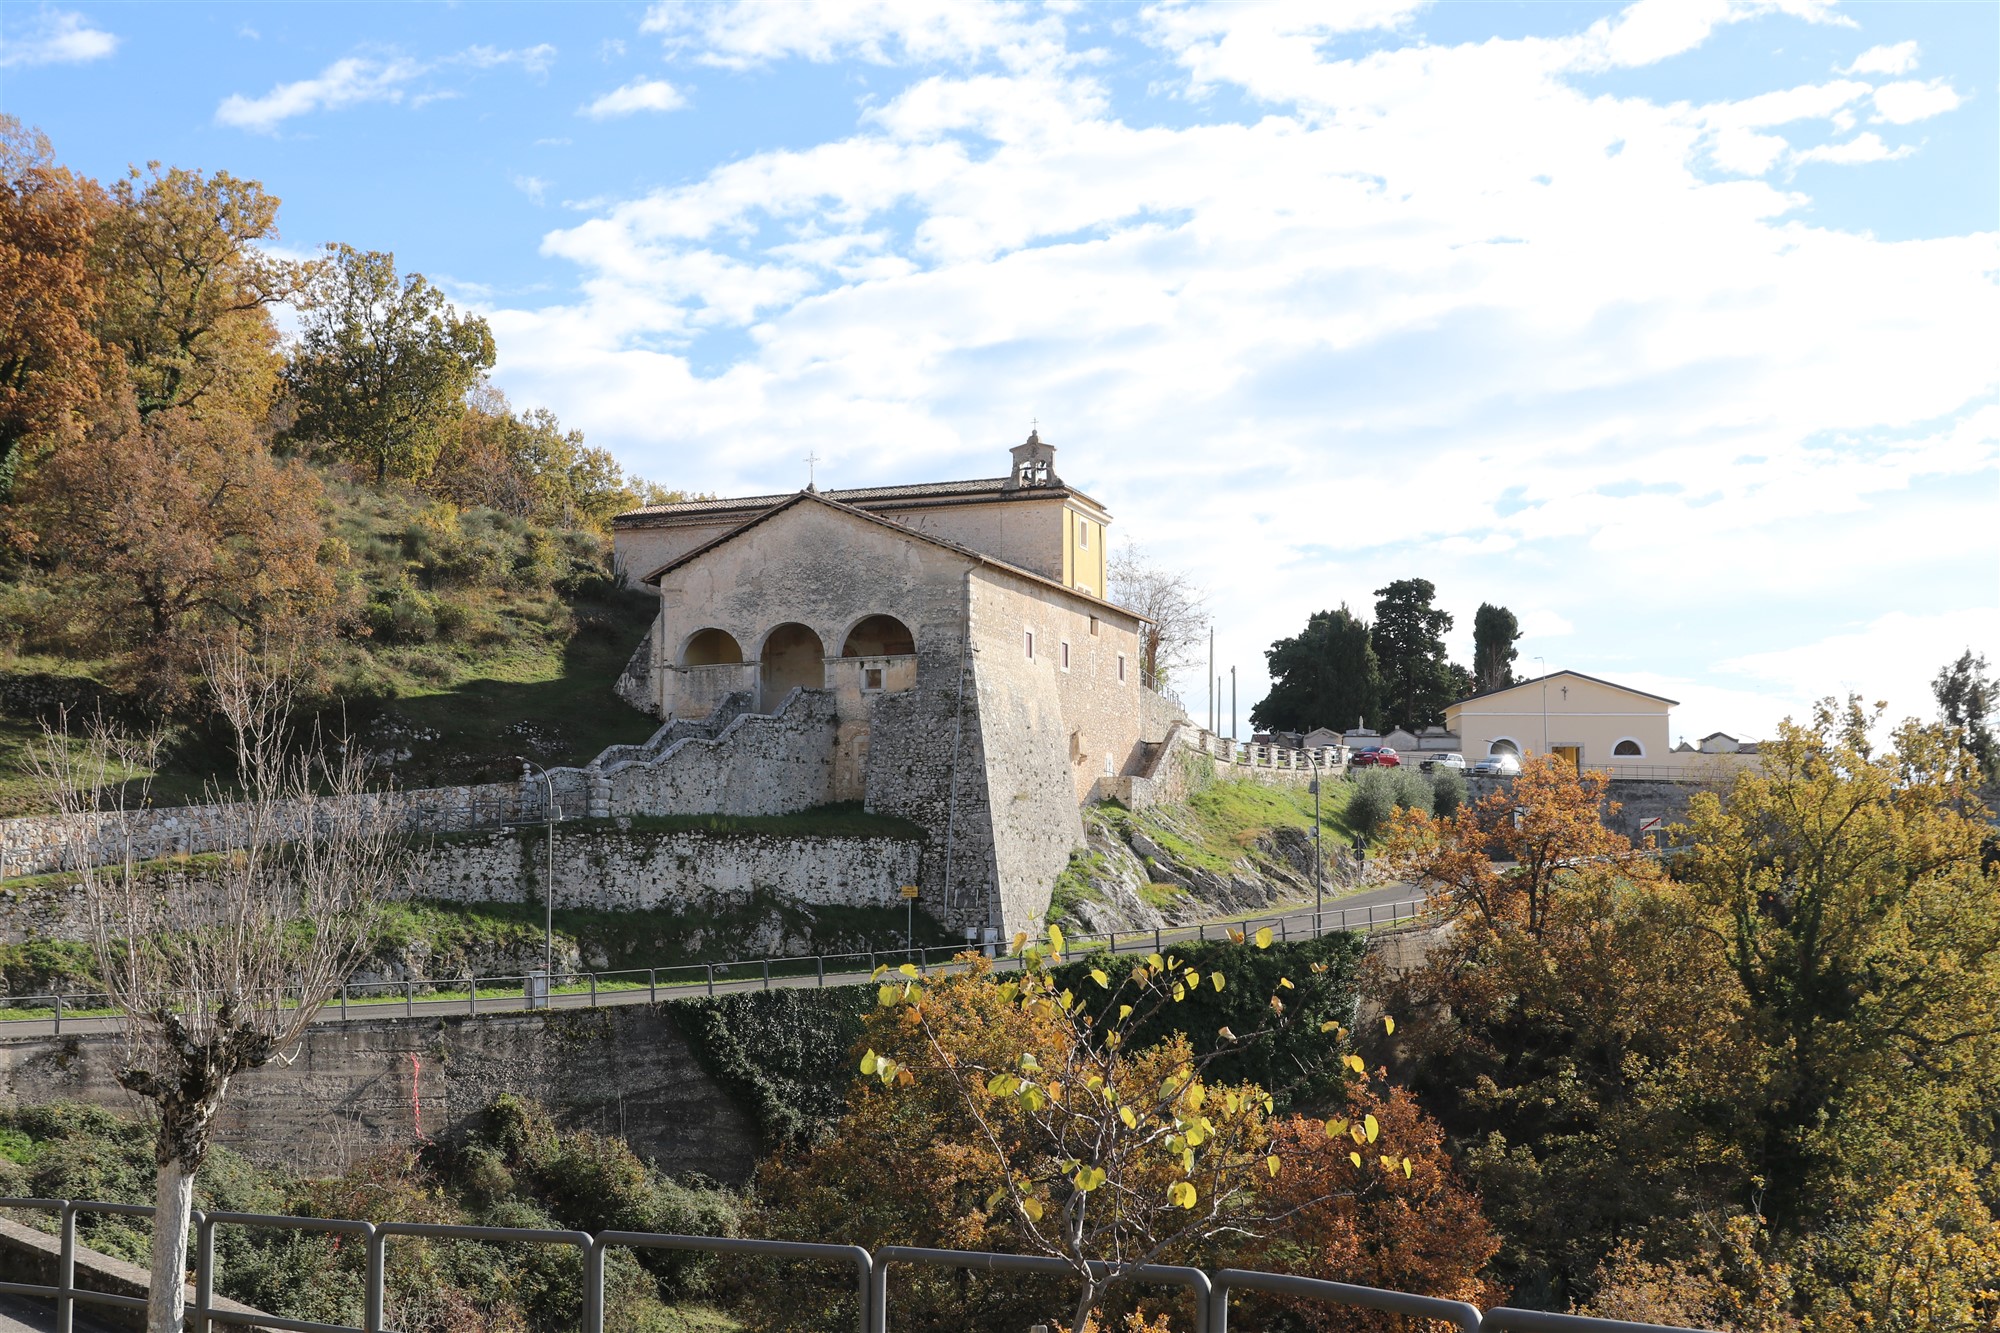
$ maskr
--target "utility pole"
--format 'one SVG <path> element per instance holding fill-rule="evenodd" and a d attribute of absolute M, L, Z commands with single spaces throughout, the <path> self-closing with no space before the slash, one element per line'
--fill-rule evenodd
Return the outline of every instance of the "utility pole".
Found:
<path fill-rule="evenodd" d="M 522 757 L 516 756 L 525 770 L 532 769 L 540 772 L 544 781 L 546 794 L 545 809 L 546 818 L 547 866 L 545 894 L 545 946 L 544 987 L 553 987 L 553 901 L 555 890 L 555 826 L 558 816 L 551 775 L 546 770 Z M 543 1003 L 548 1003 L 548 991 L 544 992 Z"/>
<path fill-rule="evenodd" d="M 1541 677 L 1542 715 L 1542 734 L 1541 753 L 1546 756 L 1548 751 L 1547 696 L 1547 676 L 1545 658 L 1536 656 Z"/>
<path fill-rule="evenodd" d="M 1236 667 L 1232 666 L 1230 672 L 1231 722 L 1230 737 L 1233 743 L 1237 740 L 1237 706 Z"/>
<path fill-rule="evenodd" d="M 1323 827 L 1321 821 L 1321 771 L 1311 749 L 1305 749 L 1305 753 L 1314 775 L 1310 785 L 1314 799 L 1314 823 L 1312 836 L 1315 855 L 1315 902 L 1314 939 L 1319 938 L 1322 932 L 1324 882 L 1323 875 Z"/>
<path fill-rule="evenodd" d="M 1209 634 L 1208 671 L 1211 687 L 1209 691 L 1209 730 L 1212 735 L 1216 731 L 1217 696 L 1212 684 L 1216 679 L 1214 668 L 1214 631 L 1212 623 Z"/>

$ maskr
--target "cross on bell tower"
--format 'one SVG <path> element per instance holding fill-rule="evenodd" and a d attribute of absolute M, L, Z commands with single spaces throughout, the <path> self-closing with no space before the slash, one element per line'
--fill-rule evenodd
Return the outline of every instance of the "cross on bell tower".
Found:
<path fill-rule="evenodd" d="M 1054 447 L 1042 441 L 1039 435 L 1038 423 L 1031 423 L 1031 433 L 1023 444 L 1013 447 L 1011 451 L 1012 466 L 1006 489 L 1017 489 L 1061 485 L 1053 466 Z"/>

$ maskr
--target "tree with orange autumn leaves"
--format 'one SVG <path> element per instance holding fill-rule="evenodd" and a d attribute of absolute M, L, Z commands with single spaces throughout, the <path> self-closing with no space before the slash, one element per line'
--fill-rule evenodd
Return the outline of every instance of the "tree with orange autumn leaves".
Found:
<path fill-rule="evenodd" d="M 1083 995 L 1062 988 L 1049 967 L 1060 958 L 1061 933 L 1053 930 L 1049 948 L 1026 947 L 1021 971 L 1003 976 L 975 957 L 964 975 L 935 979 L 891 974 L 883 980 L 849 1111 L 826 1142 L 798 1157 L 768 1162 L 758 1182 L 768 1234 L 1048 1254 L 1071 1265 L 1069 1328 L 1131 1311 L 1133 1270 L 1147 1263 L 1236 1263 L 1278 1245 L 1292 1268 L 1352 1280 L 1355 1271 L 1390 1273 L 1418 1289 L 1456 1295 L 1478 1288 L 1477 1271 L 1498 1245 L 1443 1153 L 1441 1137 L 1411 1101 L 1356 1079 L 1343 1106 L 1325 1118 L 1273 1117 L 1271 1095 L 1254 1084 L 1211 1082 L 1203 1075 L 1214 1059 L 1283 1025 L 1299 988 L 1284 980 L 1266 1002 L 1269 1019 L 1254 1033 L 1217 1032 L 1203 1053 L 1182 1033 L 1141 1050 L 1126 1050 L 1126 1036 L 1221 976 L 1170 954 L 1133 961 L 1097 960 Z M 1046 1297 L 1014 1283 L 982 1283 L 976 1291 L 950 1273 L 915 1274 L 898 1307 L 920 1327 L 1002 1326 L 1046 1311 Z M 785 1303 L 803 1320 L 806 1305 L 792 1292 Z M 766 1310 L 774 1327 L 788 1326 L 784 1311 Z M 1373 1327 L 1350 1319 L 1313 1327 Z"/>
<path fill-rule="evenodd" d="M 1512 922 L 1536 938 L 1544 933 L 1557 880 L 1582 866 L 1630 855 L 1630 842 L 1605 826 L 1601 813 L 1616 811 L 1616 802 L 1607 802 L 1608 775 L 1595 772 L 1579 776 L 1572 768 L 1551 756 L 1532 756 L 1517 779 L 1447 818 L 1413 810 L 1399 811 L 1382 853 L 1398 872 L 1433 895 L 1442 895 L 1449 910 L 1475 911 L 1489 928 Z M 1514 863 L 1503 872 L 1496 862 Z"/>

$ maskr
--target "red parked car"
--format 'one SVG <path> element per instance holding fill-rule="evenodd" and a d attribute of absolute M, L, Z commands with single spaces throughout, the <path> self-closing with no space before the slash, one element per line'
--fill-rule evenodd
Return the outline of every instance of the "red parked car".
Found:
<path fill-rule="evenodd" d="M 1349 763 L 1351 768 L 1370 767 L 1400 767 L 1401 761 L 1397 752 L 1391 747 L 1370 747 L 1356 752 L 1351 756 Z"/>

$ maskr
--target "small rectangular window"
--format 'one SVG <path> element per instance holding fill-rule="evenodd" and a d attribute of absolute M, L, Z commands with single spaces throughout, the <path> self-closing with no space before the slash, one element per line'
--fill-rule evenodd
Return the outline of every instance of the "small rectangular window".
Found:
<path fill-rule="evenodd" d="M 864 669 L 862 687 L 864 691 L 879 691 L 883 689 L 884 670 L 880 667 L 869 667 Z"/>
<path fill-rule="evenodd" d="M 1088 549 L 1089 545 L 1090 524 L 1088 520 L 1078 519 L 1078 530 L 1079 546 L 1084 549 Z"/>
<path fill-rule="evenodd" d="M 1025 655 L 1028 660 L 1034 660 L 1034 633 L 1032 629 L 1024 630 L 1024 641 Z"/>
<path fill-rule="evenodd" d="M 1097 636 L 1099 633 L 1099 618 L 1093 615 L 1089 619 L 1089 628 L 1091 636 Z"/>
<path fill-rule="evenodd" d="M 1127 657 L 1121 652 L 1117 657 L 1117 678 L 1120 683 L 1124 683 L 1127 678 Z"/>
<path fill-rule="evenodd" d="M 1060 641 L 1060 665 L 1062 670 L 1066 671 L 1070 669 L 1070 644 L 1066 641 Z"/>

